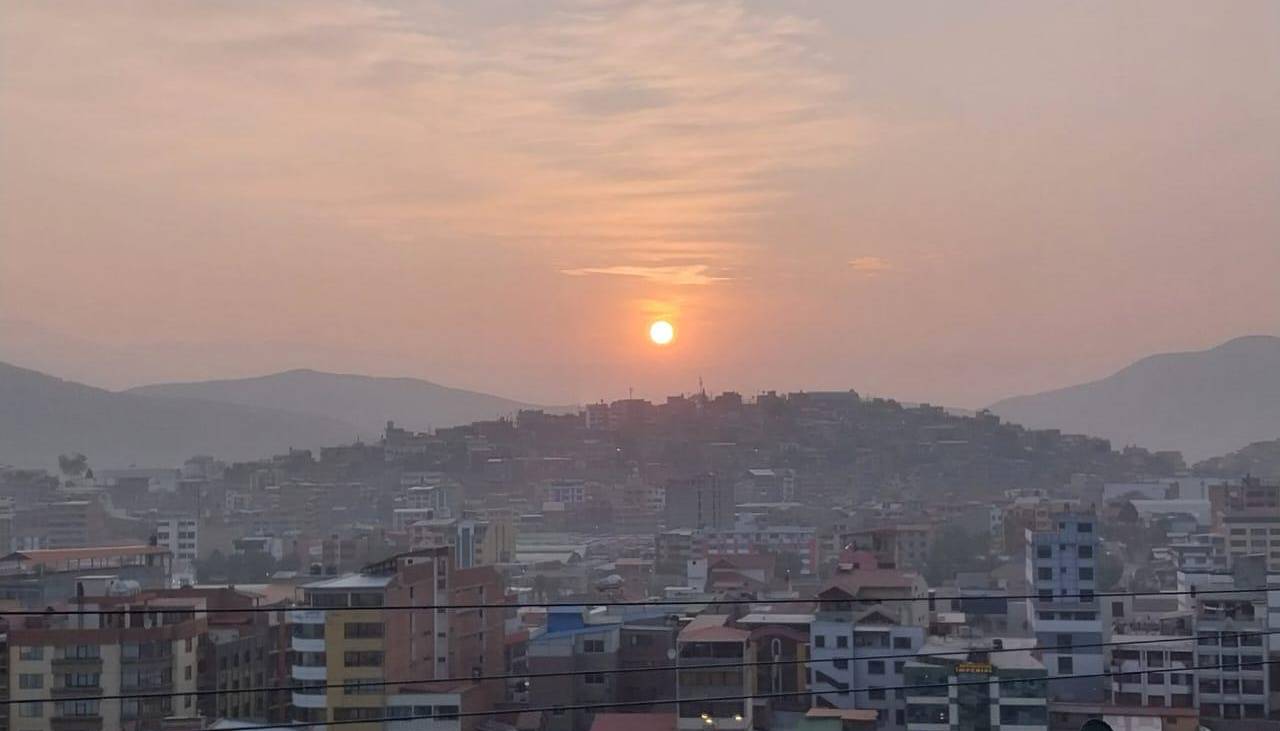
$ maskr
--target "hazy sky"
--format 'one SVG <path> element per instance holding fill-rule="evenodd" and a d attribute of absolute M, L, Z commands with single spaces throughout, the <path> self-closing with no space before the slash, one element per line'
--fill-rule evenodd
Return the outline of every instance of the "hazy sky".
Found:
<path fill-rule="evenodd" d="M 842 388 L 964 406 L 1104 375 L 1147 352 L 1205 347 L 1241 334 L 1280 332 L 1280 2 L 1253 2 L 640 2 L 105 2 L 57 3 L 7 1 L 0 10 L 0 317 L 6 358 L 99 385 L 254 374 L 298 366 L 420 377 L 550 403 L 693 390 L 700 374 L 711 389 Z M 676 343 L 657 349 L 645 337 L 655 316 L 676 324 Z"/>

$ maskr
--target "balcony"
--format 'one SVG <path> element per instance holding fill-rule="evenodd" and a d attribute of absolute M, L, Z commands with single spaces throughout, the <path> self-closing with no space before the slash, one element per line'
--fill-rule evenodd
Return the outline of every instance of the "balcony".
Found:
<path fill-rule="evenodd" d="M 315 694 L 296 692 L 292 692 L 292 705 L 299 708 L 318 709 L 326 708 L 327 700 L 327 695 L 323 692 Z"/>
<path fill-rule="evenodd" d="M 291 671 L 291 675 L 294 680 L 318 680 L 323 681 L 327 679 L 327 668 L 324 666 L 307 666 L 293 665 Z"/>
<path fill-rule="evenodd" d="M 103 666 L 101 657 L 62 657 L 51 660 L 51 666 L 54 672 L 59 674 L 72 673 L 101 673 Z"/>
<path fill-rule="evenodd" d="M 291 640 L 291 649 L 301 652 L 310 652 L 321 653 L 325 652 L 325 639 L 313 639 L 294 637 Z"/>
<path fill-rule="evenodd" d="M 326 612 L 319 610 L 291 610 L 289 613 L 289 622 L 296 624 L 317 624 L 321 625 L 325 624 Z"/>

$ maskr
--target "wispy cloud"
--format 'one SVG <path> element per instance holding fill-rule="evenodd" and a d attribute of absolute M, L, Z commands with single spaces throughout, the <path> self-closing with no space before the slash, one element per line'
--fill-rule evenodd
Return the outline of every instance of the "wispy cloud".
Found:
<path fill-rule="evenodd" d="M 680 266 L 654 266 L 620 265 L 604 267 L 587 267 L 561 270 L 564 275 L 578 276 L 601 275 L 612 276 L 635 277 L 666 285 L 706 285 L 729 280 L 729 277 L 711 275 L 709 266 L 699 264 Z"/>
<path fill-rule="evenodd" d="M 7 134 L 42 152 L 40 166 L 108 180 L 128 169 L 131 183 L 175 194 L 215 196 L 257 209 L 292 205 L 374 231 L 397 246 L 465 236 L 581 251 L 608 240 L 632 248 L 706 239 L 740 246 L 752 233 L 751 220 L 788 192 L 782 173 L 843 162 L 853 143 L 852 117 L 840 94 L 841 82 L 811 48 L 819 28 L 784 12 L 743 2 L 574 0 L 530 9 L 520 23 L 498 23 L 466 4 L 427 4 L 407 10 L 356 0 L 316 0 L 293 4 L 172 2 L 70 6 L 34 4 L 15 9 L 0 36 L 11 60 L 4 87 Z M 682 280 L 707 276 L 679 270 L 660 276 Z"/>
<path fill-rule="evenodd" d="M 893 270 L 891 263 L 886 259 L 876 256 L 861 256 L 850 260 L 848 263 L 851 269 L 860 274 L 867 276 L 873 276 Z"/>

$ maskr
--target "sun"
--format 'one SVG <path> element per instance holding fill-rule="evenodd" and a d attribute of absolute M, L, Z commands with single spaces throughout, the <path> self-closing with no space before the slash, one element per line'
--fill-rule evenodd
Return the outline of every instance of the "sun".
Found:
<path fill-rule="evenodd" d="M 673 340 L 675 332 L 673 326 L 668 321 L 662 320 L 658 320 L 651 324 L 649 330 L 649 336 L 652 342 L 658 345 L 667 345 Z"/>

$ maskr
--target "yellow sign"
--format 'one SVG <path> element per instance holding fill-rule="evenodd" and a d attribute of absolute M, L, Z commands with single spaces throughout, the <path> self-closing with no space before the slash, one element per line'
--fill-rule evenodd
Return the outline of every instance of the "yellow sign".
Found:
<path fill-rule="evenodd" d="M 993 669 L 992 665 L 988 663 L 964 662 L 957 665 L 957 673 L 984 674 L 990 674 Z"/>

